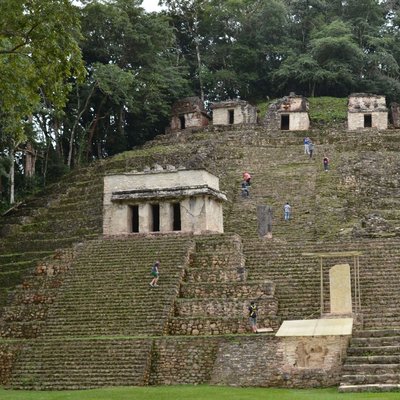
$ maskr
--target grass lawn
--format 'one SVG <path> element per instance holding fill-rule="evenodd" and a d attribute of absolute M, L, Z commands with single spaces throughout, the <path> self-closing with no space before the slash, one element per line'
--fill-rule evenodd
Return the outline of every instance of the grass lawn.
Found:
<path fill-rule="evenodd" d="M 104 389 L 80 391 L 65 391 L 43 392 L 7 390 L 0 389 L 0 400 L 7 400 L 115 400 L 232 400 L 266 400 L 270 399 L 285 400 L 345 400 L 350 399 L 389 400 L 400 399 L 400 392 L 394 393 L 356 393 L 342 394 L 338 393 L 336 388 L 328 389 L 297 390 L 257 388 L 239 388 L 212 386 L 186 386 L 130 387 Z"/>

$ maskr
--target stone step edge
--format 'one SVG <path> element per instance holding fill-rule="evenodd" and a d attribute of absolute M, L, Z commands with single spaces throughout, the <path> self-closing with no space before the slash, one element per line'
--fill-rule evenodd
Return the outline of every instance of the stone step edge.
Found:
<path fill-rule="evenodd" d="M 341 384 L 338 389 L 339 392 L 351 392 L 372 391 L 370 392 L 396 391 L 400 390 L 400 383 L 398 384 L 371 384 L 351 385 Z"/>

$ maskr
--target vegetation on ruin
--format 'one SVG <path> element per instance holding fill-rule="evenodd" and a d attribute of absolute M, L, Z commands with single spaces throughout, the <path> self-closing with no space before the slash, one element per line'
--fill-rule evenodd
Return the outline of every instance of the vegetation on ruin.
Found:
<path fill-rule="evenodd" d="M 376 400 L 393 400 L 398 398 L 399 393 L 338 393 L 337 389 L 305 389 L 299 390 L 279 389 L 257 388 L 240 388 L 213 386 L 188 386 L 148 387 L 122 388 L 113 388 L 97 390 L 75 391 L 40 392 L 28 391 L 9 391 L 0 389 L 0 396 L 2 400 L 68 400 L 72 399 L 87 400 L 129 400 L 134 398 L 136 400 L 185 400 L 189 399 L 194 400 L 264 400 L 268 399 L 273 400 L 277 399 L 282 400 L 345 400 L 349 399 Z"/>
<path fill-rule="evenodd" d="M 162 133 L 168 124 L 171 106 L 174 101 L 185 96 L 201 96 L 207 103 L 238 97 L 259 104 L 262 117 L 269 101 L 294 91 L 310 98 L 311 119 L 314 124 L 343 122 L 343 105 L 350 92 L 372 92 L 386 95 L 389 102 L 400 100 L 400 47 L 399 43 L 400 7 L 397 2 L 369 0 L 333 1 L 244 0 L 236 1 L 214 0 L 163 0 L 164 12 L 148 14 L 140 7 L 141 1 L 116 0 L 104 2 L 93 0 L 74 2 L 39 0 L 5 0 L 0 3 L 0 62 L 2 103 L 0 109 L 0 203 L 13 202 L 12 188 L 15 184 L 16 201 L 58 179 L 70 169 L 129 150 Z M 24 160 L 30 150 L 36 159 L 36 170 L 27 170 Z M 313 101 L 313 96 L 325 99 Z"/>

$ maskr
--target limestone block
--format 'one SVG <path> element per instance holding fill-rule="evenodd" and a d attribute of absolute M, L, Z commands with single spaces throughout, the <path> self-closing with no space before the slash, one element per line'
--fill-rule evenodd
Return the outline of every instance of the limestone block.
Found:
<path fill-rule="evenodd" d="M 350 264 L 339 264 L 341 265 L 336 265 L 329 270 L 330 284 L 330 299 L 331 313 L 338 314 L 352 314 L 351 280 L 350 275 Z"/>

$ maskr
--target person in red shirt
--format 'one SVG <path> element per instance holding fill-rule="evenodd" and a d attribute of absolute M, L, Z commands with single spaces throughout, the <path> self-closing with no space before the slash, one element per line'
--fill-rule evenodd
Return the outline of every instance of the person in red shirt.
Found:
<path fill-rule="evenodd" d="M 244 172 L 243 175 L 243 180 L 246 181 L 248 186 L 252 185 L 251 184 L 251 177 L 250 173 L 246 172 Z"/>

